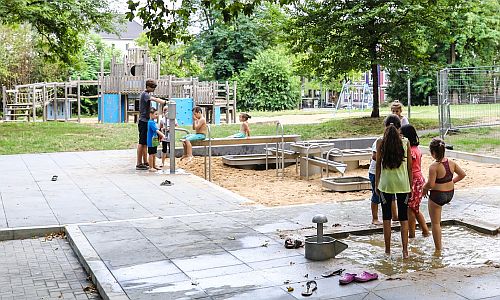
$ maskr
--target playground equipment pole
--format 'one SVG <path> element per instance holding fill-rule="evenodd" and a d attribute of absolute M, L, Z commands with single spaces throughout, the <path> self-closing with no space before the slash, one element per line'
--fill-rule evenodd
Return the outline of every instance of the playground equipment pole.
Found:
<path fill-rule="evenodd" d="M 408 69 L 407 80 L 407 89 L 408 107 L 408 119 L 412 118 L 411 117 L 411 81 L 409 71 Z"/>
<path fill-rule="evenodd" d="M 168 106 L 168 114 L 167 116 L 168 118 L 170 143 L 170 152 L 169 156 L 170 166 L 170 174 L 175 174 L 175 131 L 176 105 L 175 101 L 170 100 L 167 104 Z"/>

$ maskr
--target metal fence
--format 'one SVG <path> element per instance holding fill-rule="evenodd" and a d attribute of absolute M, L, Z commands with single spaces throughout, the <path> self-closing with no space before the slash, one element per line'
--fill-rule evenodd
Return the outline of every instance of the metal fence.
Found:
<path fill-rule="evenodd" d="M 437 80 L 438 86 L 438 96 L 440 131 L 441 136 L 447 143 L 459 141 L 465 134 L 478 136 L 485 135 L 498 140 L 500 136 L 500 89 L 499 85 L 500 75 L 500 66 L 488 66 L 486 67 L 450 68 L 439 71 Z M 498 153 L 498 149 L 493 149 Z"/>

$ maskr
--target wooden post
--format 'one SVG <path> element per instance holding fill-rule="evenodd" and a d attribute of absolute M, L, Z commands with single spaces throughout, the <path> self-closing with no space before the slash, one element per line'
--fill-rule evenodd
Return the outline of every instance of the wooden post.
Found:
<path fill-rule="evenodd" d="M 78 123 L 82 122 L 81 121 L 81 97 L 80 95 L 81 91 L 80 80 L 80 76 L 78 76 L 77 81 L 77 105 Z"/>
<path fill-rule="evenodd" d="M 32 86 L 32 100 L 33 108 L 32 106 L 33 122 L 37 121 L 36 120 L 36 88 L 34 83 Z"/>
<path fill-rule="evenodd" d="M 42 98 L 43 114 L 43 121 L 46 122 L 47 120 L 47 111 L 46 106 L 48 102 L 47 85 L 45 82 L 42 88 L 42 92 L 43 94 Z"/>
<path fill-rule="evenodd" d="M 237 94 L 237 83 L 235 80 L 233 83 L 233 116 L 233 123 L 236 123 L 236 112 Z"/>
<path fill-rule="evenodd" d="M 54 102 L 53 107 L 54 117 L 54 121 L 57 121 L 57 116 L 58 100 L 58 92 L 59 88 L 58 84 L 55 84 L 56 89 L 55 87 Z"/>
<path fill-rule="evenodd" d="M 100 103 L 101 113 L 101 120 L 97 120 L 99 121 L 97 122 L 104 123 L 104 94 L 106 90 L 106 86 L 104 80 L 104 62 L 103 58 L 101 58 L 100 69 L 101 69 L 100 78 L 100 89 L 99 87 L 100 93 L 100 99 L 98 96 L 98 108 Z M 109 76 L 109 79 L 111 79 L 112 75 L 114 60 L 114 55 L 113 57 L 111 67 L 111 72 Z"/>
<path fill-rule="evenodd" d="M 68 115 L 67 115 L 69 103 L 68 98 L 68 83 L 66 82 L 64 82 L 64 94 L 65 92 L 64 99 L 64 106 L 63 106 L 65 122 L 66 121 L 68 120 Z"/>
<path fill-rule="evenodd" d="M 3 120 L 6 120 L 7 110 L 7 98 L 6 87 L 4 86 L 2 86 L 2 93 L 3 111 Z"/>
<path fill-rule="evenodd" d="M 230 107 L 229 98 L 230 91 L 229 88 L 229 82 L 227 81 L 225 82 L 226 102 L 226 123 L 229 124 L 230 122 L 229 111 Z"/>

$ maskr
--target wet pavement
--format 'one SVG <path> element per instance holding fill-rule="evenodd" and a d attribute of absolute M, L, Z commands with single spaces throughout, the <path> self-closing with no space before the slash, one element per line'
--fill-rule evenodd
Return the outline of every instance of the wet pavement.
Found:
<path fill-rule="evenodd" d="M 22 226 L 39 226 L 77 224 L 66 228 L 72 238 L 74 250 L 91 268 L 101 264 L 95 276 L 106 292 L 111 285 L 117 299 L 299 299 L 306 281 L 315 279 L 319 288 L 308 298 L 319 299 L 401 299 L 403 292 L 406 299 L 500 299 L 500 261 L 485 261 L 484 266 L 464 269 L 460 266 L 390 276 L 380 273 L 379 280 L 367 283 L 353 283 L 343 287 L 338 284 L 338 277 L 323 278 L 319 275 L 326 271 L 341 267 L 350 272 L 379 271 L 367 265 L 342 256 L 322 262 L 313 262 L 304 258 L 304 249 L 284 249 L 284 236 L 301 237 L 315 233 L 311 219 L 320 212 L 328 217 L 325 233 L 381 228 L 370 224 L 369 200 L 269 208 L 251 205 L 248 200 L 192 175 L 151 174 L 133 169 L 133 150 L 0 156 L 0 166 L 5 172 L 0 173 L 0 228 L 12 229 Z M 456 192 L 453 202 L 443 208 L 443 219 L 456 219 L 497 230 L 500 225 L 500 186 Z M 391 263 L 402 264 L 399 251 L 394 248 Z M 168 178 L 175 184 L 169 187 L 160 187 L 159 183 Z M 51 181 L 52 175 L 58 175 L 58 181 Z M 427 215 L 425 202 L 421 209 Z M 99 272 L 110 276 L 100 276 Z"/>

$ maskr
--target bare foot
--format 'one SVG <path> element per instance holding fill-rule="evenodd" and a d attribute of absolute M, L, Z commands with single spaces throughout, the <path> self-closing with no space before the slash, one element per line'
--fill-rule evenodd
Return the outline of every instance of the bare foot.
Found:
<path fill-rule="evenodd" d="M 383 223 L 378 220 L 372 220 L 371 224 L 376 225 L 380 225 Z"/>
<path fill-rule="evenodd" d="M 415 238 L 415 234 L 409 234 L 409 238 Z"/>
<path fill-rule="evenodd" d="M 180 159 L 181 162 L 183 160 L 188 157 L 185 155 L 183 155 Z"/>
<path fill-rule="evenodd" d="M 422 232 L 422 234 L 424 237 L 428 237 L 432 234 L 428 231 L 426 232 Z"/>
<path fill-rule="evenodd" d="M 156 172 L 158 171 L 154 168 L 149 168 L 149 172 Z"/>
<path fill-rule="evenodd" d="M 436 257 L 441 257 L 441 250 L 436 250 L 438 249 L 435 250 L 433 255 Z"/>
<path fill-rule="evenodd" d="M 193 160 L 193 156 L 190 156 L 186 158 L 186 164 L 191 162 Z"/>
<path fill-rule="evenodd" d="M 403 259 L 408 259 L 409 257 L 409 255 L 407 251 L 403 251 Z"/>

